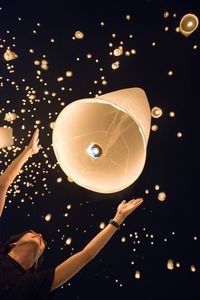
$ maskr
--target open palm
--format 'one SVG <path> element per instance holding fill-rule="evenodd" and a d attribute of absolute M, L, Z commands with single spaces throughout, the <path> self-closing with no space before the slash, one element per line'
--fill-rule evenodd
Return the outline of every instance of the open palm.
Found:
<path fill-rule="evenodd" d="M 133 199 L 128 202 L 125 201 L 127 200 L 123 200 L 119 205 L 117 209 L 117 213 L 120 214 L 121 214 L 125 217 L 126 217 L 134 211 L 138 206 L 142 204 L 143 200 L 142 198 L 136 198 L 138 199 Z"/>

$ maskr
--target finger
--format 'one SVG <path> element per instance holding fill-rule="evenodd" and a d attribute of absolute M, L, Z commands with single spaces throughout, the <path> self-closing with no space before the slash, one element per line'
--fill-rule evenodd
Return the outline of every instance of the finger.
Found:
<path fill-rule="evenodd" d="M 135 204 L 141 201 L 142 200 L 144 199 L 141 198 L 136 198 L 138 199 L 133 199 L 129 202 L 132 204 L 135 203 Z"/>
<path fill-rule="evenodd" d="M 135 199 L 135 201 L 136 203 L 144 200 L 142 199 L 144 198 L 139 198 Z"/>
<path fill-rule="evenodd" d="M 38 138 L 39 134 L 39 129 L 37 127 L 33 135 L 35 137 L 33 138 Z"/>
<path fill-rule="evenodd" d="M 143 200 L 139 200 L 141 201 L 136 202 L 134 206 L 136 208 L 142 204 L 143 202 Z"/>

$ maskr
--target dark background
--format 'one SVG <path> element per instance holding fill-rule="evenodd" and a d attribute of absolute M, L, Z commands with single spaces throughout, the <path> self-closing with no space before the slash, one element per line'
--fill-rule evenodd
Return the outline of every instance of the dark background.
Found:
<path fill-rule="evenodd" d="M 100 231 L 99 224 L 103 222 L 107 223 L 114 215 L 117 205 L 124 199 L 128 200 L 134 197 L 143 197 L 145 201 L 141 207 L 130 216 L 101 253 L 79 273 L 56 292 L 55 299 L 116 299 L 200 299 L 199 282 L 199 171 L 199 152 L 197 146 L 199 135 L 199 126 L 200 44 L 200 32 L 198 27 L 188 38 L 176 31 L 182 16 L 188 13 L 193 13 L 199 17 L 200 9 L 200 1 L 153 1 L 89 2 L 46 1 L 0 1 L 0 45 L 0 126 L 12 126 L 14 133 L 14 146 L 10 149 L 4 149 L 0 151 L 1 171 L 5 169 L 8 163 L 14 159 L 27 144 L 36 124 L 40 119 L 40 141 L 42 148 L 38 154 L 30 159 L 8 192 L 6 206 L 3 217 L 2 241 L 10 235 L 31 228 L 42 233 L 48 242 L 43 268 L 54 267 L 72 254 L 82 249 L 93 236 Z M 93 97 L 100 91 L 105 93 L 129 87 L 140 87 L 146 92 L 151 108 L 157 106 L 161 108 L 163 113 L 159 119 L 152 119 L 152 125 L 157 124 L 159 129 L 155 132 L 151 131 L 147 151 L 147 158 L 144 170 L 136 182 L 126 189 L 118 193 L 106 195 L 92 192 L 68 181 L 66 176 L 58 165 L 51 144 L 52 130 L 49 125 L 64 107 L 61 102 L 65 105 L 82 98 Z M 136 55 L 115 57 L 108 54 L 120 45 L 121 40 L 125 51 L 136 50 Z M 16 60 L 5 62 L 3 55 L 8 46 L 19 55 Z M 49 69 L 45 71 L 34 65 L 34 60 L 48 60 Z M 19 117 L 11 123 L 4 120 L 5 113 L 14 111 Z M 78 29 L 85 35 L 83 40 L 71 39 Z M 30 101 L 26 93 L 32 89 L 36 91 L 36 100 Z M 112 71 L 111 64 L 117 60 L 121 61 L 119 69 Z M 162 202 L 158 200 L 158 192 L 166 192 L 166 200 Z M 174 263 L 174 270 L 167 269 L 167 262 L 171 258 Z M 74 75 L 70 78 L 64 77 L 67 70 L 72 70 Z M 134 277 L 137 270 L 142 274 L 140 280 Z M 45 215 L 51 213 L 51 221 L 45 221 Z M 70 245 L 65 244 L 66 238 L 73 238 Z M 61 75 L 65 78 L 63 82 L 56 81 Z M 168 116 L 171 111 L 175 112 L 175 118 Z M 91 60 L 86 57 L 87 53 L 93 54 Z M 108 84 L 102 85 L 102 75 Z M 191 265 L 195 266 L 196 272 L 191 272 Z M 155 190 L 156 183 L 160 186 L 160 190 Z M 126 15 L 131 15 L 131 20 L 126 20 Z M 37 70 L 42 72 L 37 80 Z M 173 70 L 173 76 L 168 75 L 169 70 Z M 182 138 L 177 137 L 178 132 L 182 132 Z M 169 16 L 164 18 L 165 11 L 169 12 Z M 58 177 L 62 177 L 62 182 L 57 182 Z M 30 53 L 28 49 L 34 49 L 34 53 Z M 49 95 L 45 95 L 44 91 L 49 91 Z M 109 43 L 113 43 L 113 47 L 109 47 Z M 120 241 L 125 236 L 125 242 Z"/>

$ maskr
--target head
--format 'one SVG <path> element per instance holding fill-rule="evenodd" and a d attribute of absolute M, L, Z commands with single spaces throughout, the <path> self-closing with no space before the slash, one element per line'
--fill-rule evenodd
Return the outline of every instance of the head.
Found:
<path fill-rule="evenodd" d="M 43 253 L 47 244 L 43 238 L 42 239 L 42 235 L 32 230 L 28 230 L 24 232 L 11 237 L 5 242 L 0 246 L 0 254 L 8 254 L 12 251 L 19 250 L 21 251 L 23 249 L 30 252 L 34 253 L 34 263 L 32 267 L 34 268 L 38 268 L 42 263 L 43 259 Z"/>

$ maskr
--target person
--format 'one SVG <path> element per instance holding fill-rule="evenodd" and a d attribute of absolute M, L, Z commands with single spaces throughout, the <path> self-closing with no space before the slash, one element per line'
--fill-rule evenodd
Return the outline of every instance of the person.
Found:
<path fill-rule="evenodd" d="M 95 257 L 111 238 L 129 214 L 130 215 L 143 201 L 142 197 L 137 199 L 133 199 L 128 202 L 124 200 L 118 205 L 116 214 L 106 227 L 101 231 L 80 251 L 67 259 L 57 266 L 44 270 L 39 270 L 41 258 L 45 250 L 46 244 L 41 234 L 32 230 L 28 230 L 18 235 L 12 237 L 0 247 L 0 300 L 6 300 L 18 299 L 23 300 L 27 299 L 29 300 L 50 299 L 55 290 L 66 282 Z M 39 144 L 39 129 L 36 129 L 32 136 L 28 145 L 16 159 L 9 165 L 0 178 L 0 216 L 2 217 L 3 210 L 5 205 L 6 193 L 8 189 L 20 171 L 23 166 L 30 157 L 38 152 L 41 146 Z"/>

